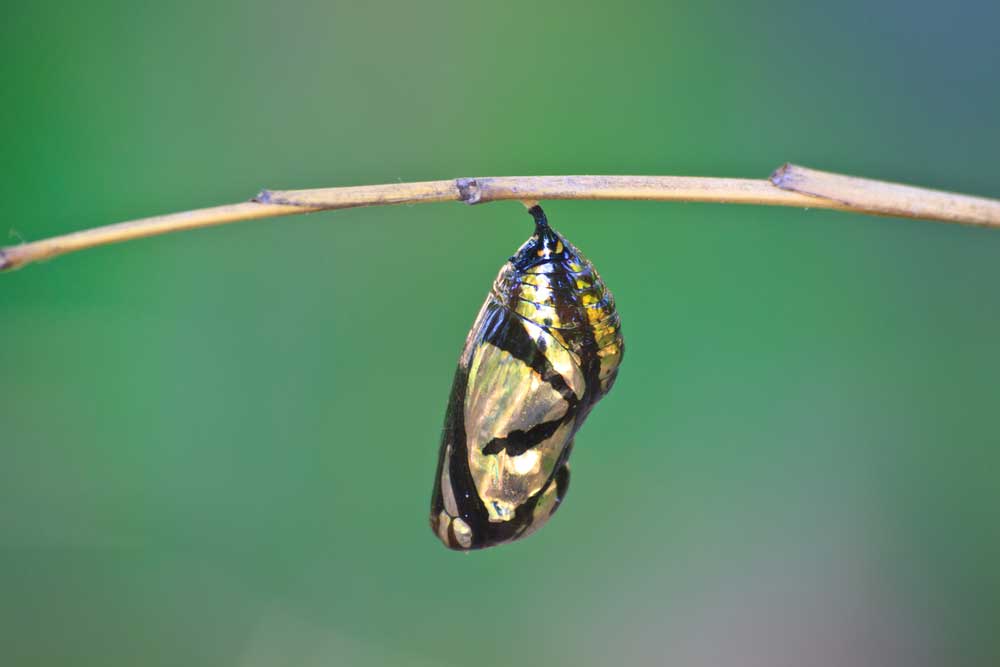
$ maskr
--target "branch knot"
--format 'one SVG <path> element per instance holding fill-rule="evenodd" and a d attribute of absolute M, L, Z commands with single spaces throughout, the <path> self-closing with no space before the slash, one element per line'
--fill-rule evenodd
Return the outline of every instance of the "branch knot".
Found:
<path fill-rule="evenodd" d="M 481 202 L 482 190 L 476 178 L 457 178 L 455 183 L 459 193 L 460 200 L 466 204 L 473 205 Z"/>

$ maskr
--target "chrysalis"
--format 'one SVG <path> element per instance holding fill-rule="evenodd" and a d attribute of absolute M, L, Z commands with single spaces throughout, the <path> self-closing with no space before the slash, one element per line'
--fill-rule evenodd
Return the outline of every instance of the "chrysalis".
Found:
<path fill-rule="evenodd" d="M 612 388 L 623 353 L 623 341 L 613 299 L 591 262 L 549 226 L 541 207 L 530 208 L 536 227 L 534 234 L 501 269 L 467 339 L 459 361 L 447 409 L 430 514 L 431 528 L 448 548 L 462 550 L 486 548 L 525 537 L 539 528 L 552 516 L 565 496 L 569 481 L 568 461 L 575 435 L 593 406 Z"/>

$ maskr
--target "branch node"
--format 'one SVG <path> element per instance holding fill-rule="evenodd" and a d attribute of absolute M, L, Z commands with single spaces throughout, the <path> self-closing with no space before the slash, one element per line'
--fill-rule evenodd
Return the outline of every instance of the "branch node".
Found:
<path fill-rule="evenodd" d="M 457 178 L 455 183 L 459 193 L 460 200 L 465 203 L 471 205 L 481 203 L 482 191 L 478 182 L 475 178 Z"/>
<path fill-rule="evenodd" d="M 257 195 L 250 200 L 251 201 L 257 203 L 264 204 L 268 204 L 272 203 L 272 194 L 270 190 L 266 189 L 262 189 Z"/>
<path fill-rule="evenodd" d="M 793 167 L 792 163 L 786 162 L 773 171 L 769 178 L 772 184 L 778 187 L 785 188 L 786 186 L 785 180 L 788 173 Z"/>

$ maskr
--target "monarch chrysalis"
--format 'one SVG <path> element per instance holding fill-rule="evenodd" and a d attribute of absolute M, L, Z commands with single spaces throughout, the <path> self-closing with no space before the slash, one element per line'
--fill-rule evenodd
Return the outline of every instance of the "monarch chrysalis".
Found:
<path fill-rule="evenodd" d="M 551 227 L 539 205 L 528 210 L 535 220 L 535 233 L 501 269 L 469 333 L 456 372 L 446 414 L 430 514 L 431 528 L 448 548 L 463 550 L 490 547 L 530 535 L 549 519 L 566 495 L 569 481 L 568 461 L 575 435 L 592 407 L 612 388 L 623 355 L 623 341 L 613 299 L 591 262 Z"/>

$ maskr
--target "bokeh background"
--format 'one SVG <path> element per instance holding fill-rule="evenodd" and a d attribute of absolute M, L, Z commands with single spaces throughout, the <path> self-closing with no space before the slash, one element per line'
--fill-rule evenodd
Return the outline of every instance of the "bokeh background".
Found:
<path fill-rule="evenodd" d="M 1000 231 L 829 212 L 697 204 L 551 202 L 551 222 L 591 257 L 617 296 L 628 348 L 618 385 L 591 417 L 576 442 L 570 498 L 547 528 L 522 543 L 468 555 L 445 551 L 427 528 L 427 514 L 443 413 L 458 351 L 497 268 L 531 231 L 519 203 L 359 209 L 223 227 L 88 251 L 0 277 L 0 659 L 6 665 L 865 665 L 996 664 L 1000 651 L 1000 392 Z M 249 199 L 260 187 L 315 187 L 483 175 L 622 173 L 763 177 L 784 161 L 1000 198 L 999 5 L 991 2 L 627 2 L 599 7 L 534 3 L 199 2 L 22 3 L 5 7 L 0 32 L 3 235 L 11 244 L 136 217 Z"/>

